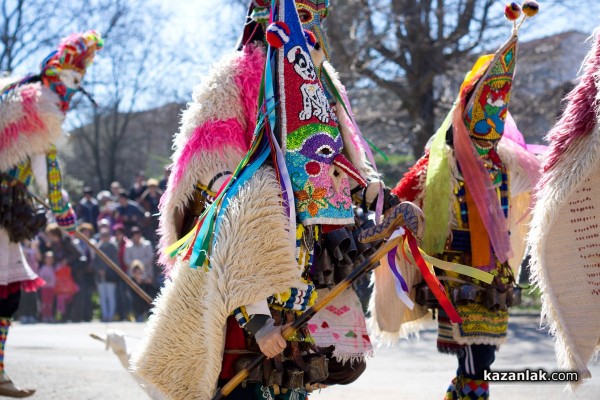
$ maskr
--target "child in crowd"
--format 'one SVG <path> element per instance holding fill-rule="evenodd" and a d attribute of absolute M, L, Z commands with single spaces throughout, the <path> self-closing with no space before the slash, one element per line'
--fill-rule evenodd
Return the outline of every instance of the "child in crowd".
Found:
<path fill-rule="evenodd" d="M 56 310 L 61 322 L 65 322 L 63 319 L 66 313 L 68 305 L 69 305 L 73 297 L 80 289 L 73 279 L 71 268 L 65 261 L 58 265 L 55 272 L 56 280 L 54 290 L 56 297 Z"/>
<path fill-rule="evenodd" d="M 43 264 L 39 270 L 38 274 L 45 282 L 44 286 L 41 289 L 41 316 L 42 322 L 49 323 L 54 322 L 54 291 L 56 280 L 54 261 L 54 255 L 52 251 L 47 251 L 44 255 Z"/>
<path fill-rule="evenodd" d="M 152 297 L 154 296 L 154 287 L 144 279 L 144 275 L 145 265 L 139 260 L 135 260 L 130 264 L 131 277 L 146 293 Z M 146 319 L 149 311 L 150 305 L 136 294 L 133 294 L 133 299 L 132 301 L 134 314 L 137 322 L 144 322 Z"/>

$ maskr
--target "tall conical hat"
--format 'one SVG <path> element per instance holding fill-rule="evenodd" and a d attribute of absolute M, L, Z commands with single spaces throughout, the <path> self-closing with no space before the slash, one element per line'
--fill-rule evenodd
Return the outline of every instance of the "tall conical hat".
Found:
<path fill-rule="evenodd" d="M 302 28 L 294 0 L 284 0 L 279 2 L 277 21 L 270 25 L 267 30 L 267 42 L 277 48 L 279 120 L 277 126 L 282 142 L 282 148 L 294 193 L 298 220 L 305 225 L 319 224 L 336 225 L 352 224 L 354 220 L 348 176 L 363 184 L 367 184 L 359 173 L 342 154 L 343 146 L 343 139 L 338 127 L 337 118 L 327 99 L 307 45 L 315 39 Z"/>

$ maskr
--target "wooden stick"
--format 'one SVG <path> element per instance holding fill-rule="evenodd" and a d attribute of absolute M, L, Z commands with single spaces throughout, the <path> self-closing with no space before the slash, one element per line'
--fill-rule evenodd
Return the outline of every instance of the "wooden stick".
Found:
<path fill-rule="evenodd" d="M 76 229 L 73 233 L 77 238 L 86 243 L 114 272 L 138 295 L 149 304 L 152 304 L 152 298 L 118 266 L 100 249 L 96 246 L 84 235 Z M 36 194 L 30 192 L 31 196 L 41 205 L 50 210 L 50 206 Z M 64 228 L 60 227 L 64 234 L 70 234 Z"/>
<path fill-rule="evenodd" d="M 346 278 L 331 289 L 323 298 L 319 298 L 316 304 L 298 317 L 292 324 L 282 330 L 281 334 L 286 341 L 292 337 L 296 332 L 300 328 L 312 318 L 317 313 L 348 288 L 358 279 L 363 275 L 373 269 L 382 258 L 394 248 L 400 244 L 403 236 L 399 236 L 381 246 L 371 257 L 358 267 L 351 272 Z M 220 400 L 228 395 L 249 376 L 250 372 L 260 364 L 265 358 L 265 354 L 260 354 L 249 364 L 243 370 L 239 372 L 216 393 L 212 400 Z"/>

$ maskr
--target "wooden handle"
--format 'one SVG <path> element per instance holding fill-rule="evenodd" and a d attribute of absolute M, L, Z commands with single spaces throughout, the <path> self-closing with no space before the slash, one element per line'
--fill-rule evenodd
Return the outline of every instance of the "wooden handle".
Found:
<path fill-rule="evenodd" d="M 72 233 L 79 239 L 86 243 L 121 279 L 137 294 L 145 301 L 149 304 L 152 304 L 152 298 L 119 267 L 100 249 L 96 246 L 84 235 L 76 230 Z M 42 206 L 49 210 L 52 208 L 42 199 L 33 193 L 30 193 L 33 198 Z M 59 226 L 59 227 L 64 234 L 70 234 L 65 229 Z"/>
<path fill-rule="evenodd" d="M 318 299 L 315 305 L 302 314 L 291 324 L 282 330 L 281 334 L 284 339 L 288 340 L 292 338 L 300 327 L 306 323 L 317 313 L 347 289 L 359 278 L 364 274 L 369 271 L 388 253 L 394 248 L 400 244 L 402 237 L 396 237 L 383 245 L 368 259 L 362 264 L 351 272 L 346 278 L 335 286 L 324 296 Z M 212 400 L 218 400 L 222 399 L 228 395 L 249 376 L 250 372 L 260 364 L 265 358 L 264 354 L 260 354 L 244 369 L 236 374 L 230 381 L 219 390 Z"/>

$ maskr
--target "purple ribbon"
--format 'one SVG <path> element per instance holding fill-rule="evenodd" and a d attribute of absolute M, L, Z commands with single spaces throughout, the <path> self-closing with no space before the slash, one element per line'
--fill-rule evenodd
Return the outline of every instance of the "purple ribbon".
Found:
<path fill-rule="evenodd" d="M 397 267 L 396 260 L 397 251 L 397 247 L 394 247 L 387 255 L 388 263 L 402 290 L 407 293 L 409 292 L 408 286 L 406 282 L 400 273 Z"/>

